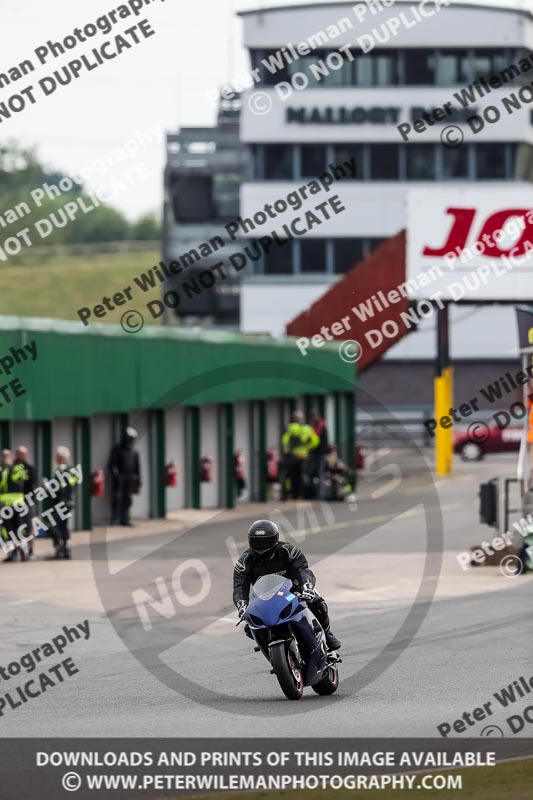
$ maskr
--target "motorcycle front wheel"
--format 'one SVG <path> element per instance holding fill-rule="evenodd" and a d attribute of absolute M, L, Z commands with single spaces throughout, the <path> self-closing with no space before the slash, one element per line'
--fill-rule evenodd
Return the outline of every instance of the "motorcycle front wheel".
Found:
<path fill-rule="evenodd" d="M 270 648 L 271 661 L 273 669 L 282 690 L 286 697 L 291 700 L 298 700 L 302 697 L 304 688 L 302 671 L 296 660 L 294 654 L 290 651 L 286 642 L 280 642 Z"/>

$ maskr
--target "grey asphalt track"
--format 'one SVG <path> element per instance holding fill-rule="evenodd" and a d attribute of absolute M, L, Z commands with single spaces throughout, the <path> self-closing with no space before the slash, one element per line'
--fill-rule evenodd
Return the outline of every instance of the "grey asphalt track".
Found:
<path fill-rule="evenodd" d="M 469 728 L 463 735 L 478 736 L 488 723 L 505 727 L 505 718 L 528 704 L 526 697 L 509 711 L 497 706 L 492 695 L 521 675 L 531 678 L 531 575 L 506 579 L 496 567 L 462 571 L 454 556 L 495 533 L 477 522 L 477 485 L 495 474 L 512 475 L 516 457 L 509 455 L 471 466 L 457 463 L 454 477 L 434 482 L 423 470 L 400 464 L 400 476 L 387 468 L 380 481 L 362 479 L 356 504 L 314 505 L 305 511 L 265 508 L 294 529 L 292 537 L 307 553 L 318 578 L 318 587 L 329 602 L 335 632 L 343 640 L 340 688 L 334 698 L 317 697 L 309 688 L 298 704 L 285 700 L 262 655 L 253 653 L 252 643 L 243 636 L 230 602 L 232 562 L 227 548 L 240 547 L 251 519 L 242 508 L 240 518 L 226 519 L 224 513 L 191 531 L 142 534 L 115 542 L 108 552 L 98 544 L 76 546 L 73 563 L 39 561 L 1 567 L 3 611 L 0 665 L 5 665 L 58 634 L 63 626 L 90 620 L 91 639 L 70 644 L 63 657 L 72 656 L 80 673 L 15 710 L 5 709 L 0 719 L 0 736 L 144 736 L 283 736 L 295 731 L 307 736 L 429 737 L 438 735 L 437 727 L 493 699 L 493 715 Z M 153 631 L 142 631 L 133 593 L 142 589 L 153 594 L 156 577 L 171 587 L 173 570 L 185 559 L 202 560 L 209 572 L 211 588 L 207 602 L 180 610 L 180 616 L 155 614 Z M 184 576 L 180 589 L 190 596 L 201 590 L 198 580 Z M 442 558 L 438 535 L 440 514 L 445 525 Z M 22 680 L 0 681 L 1 693 Z M 157 654 L 160 640 L 165 643 L 164 653 Z M 115 575 L 108 576 L 108 557 Z M 521 734 L 531 736 L 531 724 Z"/>

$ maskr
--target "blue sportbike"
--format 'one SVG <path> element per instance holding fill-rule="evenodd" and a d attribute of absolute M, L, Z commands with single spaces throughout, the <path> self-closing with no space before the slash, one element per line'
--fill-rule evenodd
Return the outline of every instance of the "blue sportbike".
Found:
<path fill-rule="evenodd" d="M 282 690 L 288 699 L 297 700 L 302 697 L 305 686 L 311 686 L 316 693 L 322 695 L 331 695 L 337 690 L 339 683 L 338 665 L 341 661 L 336 652 L 327 650 L 324 630 L 305 602 L 292 588 L 292 581 L 277 574 L 271 574 L 258 579 L 252 588 L 249 602 L 244 617 L 257 644 L 255 651 L 261 651 L 272 666 L 271 674 L 275 674 Z"/>

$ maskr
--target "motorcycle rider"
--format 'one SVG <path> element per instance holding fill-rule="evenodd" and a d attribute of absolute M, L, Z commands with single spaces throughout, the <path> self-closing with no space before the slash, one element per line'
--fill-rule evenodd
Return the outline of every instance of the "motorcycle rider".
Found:
<path fill-rule="evenodd" d="M 340 648 L 341 642 L 331 631 L 327 604 L 315 589 L 316 578 L 309 566 L 305 555 L 296 546 L 279 540 L 279 530 L 277 525 L 269 520 L 258 520 L 252 524 L 248 532 L 249 548 L 242 553 L 235 566 L 233 576 L 233 600 L 240 617 L 244 616 L 248 604 L 250 588 L 257 579 L 265 575 L 278 574 L 291 579 L 310 609 L 324 629 L 328 649 L 335 650 Z"/>

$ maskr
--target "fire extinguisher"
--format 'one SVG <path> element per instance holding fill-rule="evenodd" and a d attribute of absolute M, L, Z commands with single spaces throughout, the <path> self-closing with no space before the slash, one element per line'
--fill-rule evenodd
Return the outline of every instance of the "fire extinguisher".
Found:
<path fill-rule="evenodd" d="M 246 487 L 246 483 L 244 475 L 244 468 L 245 462 L 241 450 L 237 450 L 234 454 L 234 461 L 235 477 L 237 489 L 237 496 L 240 498 Z"/>
<path fill-rule="evenodd" d="M 237 450 L 234 455 L 235 472 L 235 476 L 238 482 L 240 481 L 244 481 L 244 458 L 240 450 Z"/>
<path fill-rule="evenodd" d="M 174 462 L 170 462 L 165 465 L 166 475 L 166 487 L 177 487 L 177 470 L 176 466 Z"/>
<path fill-rule="evenodd" d="M 273 483 L 278 481 L 279 473 L 279 452 L 276 448 L 272 448 L 267 451 L 266 457 L 267 459 L 267 481 Z"/>
<path fill-rule="evenodd" d="M 105 492 L 105 474 L 103 469 L 99 469 L 92 473 L 92 496 L 96 497 L 100 497 L 104 496 Z"/>
<path fill-rule="evenodd" d="M 213 461 L 209 456 L 205 456 L 201 458 L 200 467 L 200 474 L 199 478 L 200 482 L 211 482 L 211 466 Z"/>

